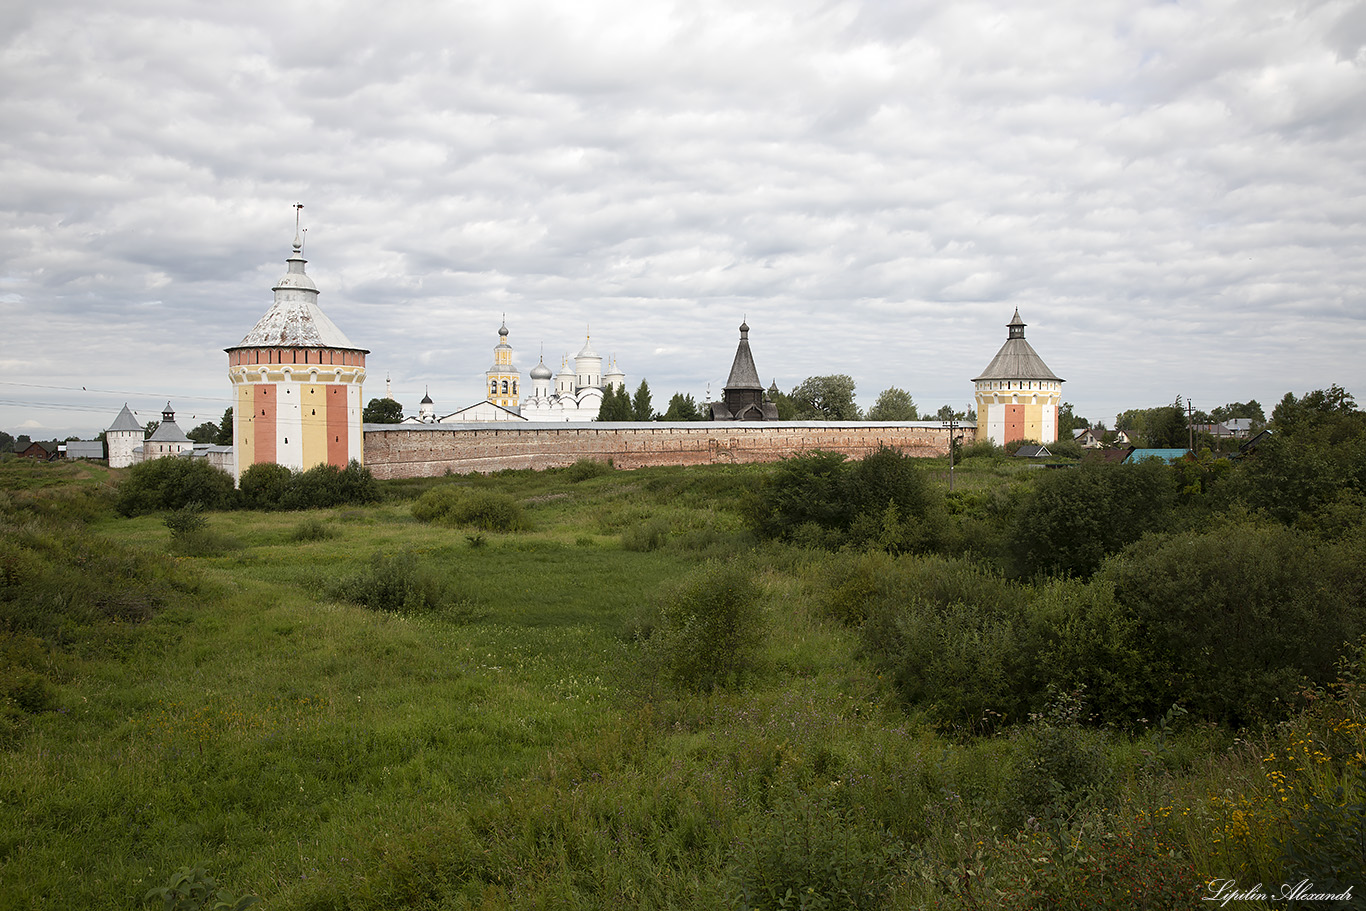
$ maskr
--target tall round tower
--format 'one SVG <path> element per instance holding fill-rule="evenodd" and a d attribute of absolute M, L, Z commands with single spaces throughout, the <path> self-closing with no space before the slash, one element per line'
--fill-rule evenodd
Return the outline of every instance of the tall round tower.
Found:
<path fill-rule="evenodd" d="M 1019 440 L 1034 440 L 1042 444 L 1056 442 L 1062 379 L 1053 374 L 1024 337 L 1024 324 L 1017 309 L 1008 327 L 1008 339 L 981 375 L 974 379 L 977 411 L 977 441 L 988 440 L 1000 446 Z"/>
<path fill-rule="evenodd" d="M 504 321 L 498 332 L 499 341 L 494 350 L 494 363 L 486 372 L 488 387 L 488 401 L 506 408 L 517 408 L 519 401 L 518 381 L 520 374 L 512 362 L 512 349 L 507 340 L 509 332 Z"/>
<path fill-rule="evenodd" d="M 344 468 L 350 460 L 363 461 L 362 396 L 367 350 L 354 345 L 318 307 L 319 290 L 306 272 L 298 223 L 287 273 L 274 285 L 274 304 L 237 346 L 227 348 L 230 381 L 234 387 L 235 478 L 256 463 L 277 463 L 300 471 L 325 463 Z"/>

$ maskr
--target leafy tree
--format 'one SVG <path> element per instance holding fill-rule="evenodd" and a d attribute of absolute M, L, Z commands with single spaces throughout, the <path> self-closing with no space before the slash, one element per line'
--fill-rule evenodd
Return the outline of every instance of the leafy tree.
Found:
<path fill-rule="evenodd" d="M 1174 404 L 1155 408 L 1128 410 L 1117 417 L 1116 429 L 1125 431 L 1134 444 L 1149 448 L 1186 448 L 1189 441 L 1186 411 L 1181 399 L 1177 397 Z"/>
<path fill-rule="evenodd" d="M 144 438 L 149 439 L 159 426 L 161 422 L 153 420 L 147 422 L 145 426 Z"/>
<path fill-rule="evenodd" d="M 1317 390 L 1299 398 L 1288 392 L 1273 412 L 1271 424 L 1273 435 L 1245 457 L 1220 488 L 1226 496 L 1267 512 L 1282 522 L 1311 521 L 1315 513 L 1339 508 L 1335 505 L 1344 498 L 1366 496 L 1366 413 L 1356 410 L 1352 396 L 1335 385 L 1328 390 Z"/>
<path fill-rule="evenodd" d="M 914 421 L 919 419 L 918 411 L 909 392 L 896 387 L 890 387 L 881 392 L 872 408 L 867 412 L 866 419 L 872 421 Z"/>
<path fill-rule="evenodd" d="M 1322 686 L 1330 683 L 1343 643 L 1360 634 L 1365 619 L 1360 593 L 1366 582 L 1358 553 L 1321 543 L 1285 527 L 1243 520 L 1212 531 L 1148 536 L 1108 562 L 1097 580 L 1113 587 L 1115 600 L 1138 622 L 1134 641 L 1143 654 L 1150 713 L 1178 702 L 1197 715 L 1234 724 L 1247 724 L 1274 719 L 1283 713 L 1308 682 Z"/>
<path fill-rule="evenodd" d="M 778 413 L 778 419 L 784 421 L 795 420 L 796 406 L 790 397 L 779 390 L 775 380 L 771 384 L 767 392 L 769 399 L 774 403 Z"/>
<path fill-rule="evenodd" d="M 762 537 L 798 540 L 803 543 L 834 547 L 847 543 L 866 544 L 893 551 L 915 548 L 929 536 L 933 507 L 925 480 L 914 459 L 886 445 L 858 462 L 847 462 L 843 453 L 816 450 L 782 460 L 764 482 L 751 506 L 750 521 Z"/>
<path fill-rule="evenodd" d="M 1177 500 L 1178 492 L 1175 476 L 1168 465 L 1152 460 L 1136 465 L 1108 465 L 1084 462 L 1074 470 L 1044 473 L 1018 513 L 1013 531 L 1013 547 L 1021 574 L 1030 575 L 1041 572 L 1089 576 L 1108 555 L 1139 539 L 1146 532 L 1165 529 Z"/>
<path fill-rule="evenodd" d="M 647 382 L 643 378 L 632 401 L 632 418 L 636 421 L 652 421 L 656 416 L 653 410 L 651 402 L 651 393 Z"/>
<path fill-rule="evenodd" d="M 860 412 L 854 400 L 855 382 L 849 375 L 828 375 L 808 378 L 791 392 L 791 398 L 795 407 L 794 419 L 801 420 L 855 421 L 860 419 Z"/>
<path fill-rule="evenodd" d="M 204 422 L 194 428 L 187 433 L 188 438 L 192 441 L 198 443 L 212 443 L 217 437 L 219 430 L 219 425 L 212 422 Z"/>
<path fill-rule="evenodd" d="M 213 442 L 216 445 L 233 445 L 234 439 L 233 407 L 229 407 L 225 411 L 217 432 Z"/>
<path fill-rule="evenodd" d="M 1335 384 L 1327 390 L 1315 390 L 1298 399 L 1288 391 L 1273 411 L 1271 423 L 1275 431 L 1282 434 L 1295 434 L 1311 428 L 1319 431 L 1344 429 L 1347 435 L 1352 435 L 1351 415 L 1358 414 L 1353 396 Z"/>
<path fill-rule="evenodd" d="M 13 451 L 14 447 L 15 439 L 12 435 L 6 432 L 0 431 L 0 452 L 8 452 Z"/>
<path fill-rule="evenodd" d="M 691 395 L 677 393 L 672 396 L 669 402 L 668 408 L 661 419 L 665 421 L 698 421 L 706 419 Z"/>
<path fill-rule="evenodd" d="M 1251 419 L 1253 431 L 1258 430 L 1265 425 L 1266 419 L 1262 407 L 1258 401 L 1254 399 L 1244 403 L 1231 403 L 1214 408 L 1209 414 L 1213 422 L 1222 422 L 1232 419 Z"/>
<path fill-rule="evenodd" d="M 372 398 L 363 411 L 362 418 L 363 423 L 388 424 L 397 424 L 403 421 L 403 409 L 400 403 L 390 398 Z"/>
<path fill-rule="evenodd" d="M 634 414 L 634 409 L 630 395 L 621 384 L 609 385 L 604 393 L 597 420 L 601 422 L 615 422 L 632 421 Z"/>
<path fill-rule="evenodd" d="M 927 415 L 925 419 L 945 421 L 952 420 L 975 420 L 975 411 L 959 411 L 954 409 L 953 406 L 947 404 L 940 407 L 936 413 L 932 416 Z"/>
<path fill-rule="evenodd" d="M 1173 405 L 1154 409 L 1149 419 L 1148 432 L 1144 443 L 1151 448 L 1187 448 L 1189 441 L 1189 432 L 1186 415 L 1179 396 Z"/>
<path fill-rule="evenodd" d="M 1073 433 L 1077 430 L 1091 427 L 1086 418 L 1075 415 L 1073 403 L 1067 402 L 1060 406 L 1058 416 L 1058 436 L 1060 440 L 1072 438 Z"/>

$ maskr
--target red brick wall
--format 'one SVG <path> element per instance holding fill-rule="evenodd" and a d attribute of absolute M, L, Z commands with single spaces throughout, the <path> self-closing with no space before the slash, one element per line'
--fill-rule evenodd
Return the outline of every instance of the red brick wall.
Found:
<path fill-rule="evenodd" d="M 612 461 L 617 468 L 630 469 L 644 466 L 770 462 L 813 448 L 843 452 L 858 459 L 886 443 L 914 456 L 938 456 L 947 453 L 948 431 L 934 423 L 923 426 L 860 424 L 739 423 L 735 424 L 700 423 L 686 427 L 643 424 L 636 426 L 579 424 L 553 428 L 498 425 L 367 425 L 364 432 L 364 464 L 380 479 L 433 476 L 451 473 L 490 472 L 506 469 L 563 467 L 583 458 Z"/>

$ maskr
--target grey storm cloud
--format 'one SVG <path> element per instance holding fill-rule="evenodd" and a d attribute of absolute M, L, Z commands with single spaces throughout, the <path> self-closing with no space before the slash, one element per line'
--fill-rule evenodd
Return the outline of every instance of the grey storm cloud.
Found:
<path fill-rule="evenodd" d="M 886 386 L 907 388 L 921 406 L 968 405 L 972 378 L 993 356 L 1015 307 L 1079 413 L 1095 419 L 1189 395 L 1200 408 L 1338 384 L 1361 393 L 1366 223 L 1366 6 L 1358 2 L 799 2 L 615 2 L 386 5 L 356 2 L 200 4 L 69 0 L 0 10 L 0 426 L 12 432 L 90 434 L 107 425 L 124 401 L 153 412 L 168 398 L 211 420 L 230 402 L 223 348 L 238 342 L 268 306 L 294 231 L 292 204 L 303 201 L 309 263 L 329 316 L 372 355 L 367 397 L 382 394 L 385 375 L 410 411 L 424 388 L 451 410 L 477 399 L 504 313 L 521 370 L 577 351 L 586 336 L 660 396 L 720 389 L 744 317 L 761 374 L 788 390 L 812 374 L 850 373 L 866 406 Z"/>

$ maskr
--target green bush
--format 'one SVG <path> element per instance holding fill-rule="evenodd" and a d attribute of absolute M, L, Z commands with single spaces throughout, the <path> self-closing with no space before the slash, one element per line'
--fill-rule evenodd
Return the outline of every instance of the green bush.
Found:
<path fill-rule="evenodd" d="M 1134 643 L 1140 654 L 1150 701 L 1147 717 L 1155 717 L 1173 703 L 1180 703 L 1196 716 L 1241 725 L 1279 719 L 1294 705 L 1305 683 L 1328 685 L 1345 644 L 1366 630 L 1366 608 L 1361 597 L 1366 588 L 1366 571 L 1356 549 L 1318 543 L 1313 537 L 1281 526 L 1236 518 L 1212 531 L 1150 536 L 1107 562 L 1098 578 L 1113 587 L 1115 601 L 1135 619 Z"/>
<path fill-rule="evenodd" d="M 1012 534 L 1014 552 L 1019 570 L 1026 575 L 1049 573 L 1088 576 L 1097 570 L 1104 558 L 1140 538 L 1145 532 L 1167 530 L 1171 525 L 1178 492 L 1175 477 L 1168 465 L 1153 460 L 1137 465 L 1114 465 L 1085 462 L 1073 470 L 1048 472 L 1038 479 L 1031 495 L 1019 510 Z"/>
<path fill-rule="evenodd" d="M 432 568 L 421 563 L 413 551 L 406 549 L 392 554 L 377 551 L 373 554 L 366 569 L 332 587 L 332 595 L 337 598 L 375 610 L 416 613 L 438 610 L 451 605 L 453 600 L 449 596 L 445 579 Z"/>
<path fill-rule="evenodd" d="M 1107 735 L 1101 731 L 1086 729 L 1082 691 L 1071 693 L 1055 693 L 1043 712 L 1032 715 L 1030 724 L 1018 731 L 1015 757 L 1008 789 L 1012 797 L 1016 826 L 1030 818 L 1065 828 L 1080 808 L 1106 806 L 1116 793 L 1115 778 L 1107 750 Z"/>
<path fill-rule="evenodd" d="M 274 463 L 258 463 L 252 465 L 242 472 L 238 483 L 242 504 L 247 509 L 274 510 L 282 508 L 293 482 L 295 472 L 285 466 Z"/>
<path fill-rule="evenodd" d="M 732 906 L 757 911 L 779 911 L 783 909 L 873 909 L 883 908 L 904 848 L 900 840 L 856 817 L 829 797 L 796 791 L 775 800 L 772 806 L 733 849 L 727 879 L 731 885 Z"/>
<path fill-rule="evenodd" d="M 1307 796 L 1308 806 L 1304 815 L 1295 821 L 1292 833 L 1281 840 L 1282 861 L 1293 876 L 1311 879 L 1317 893 L 1339 894 L 1362 887 L 1360 871 L 1366 870 L 1366 766 L 1361 766 L 1346 786 L 1338 786 L 1329 800 L 1311 791 Z M 1335 907 L 1351 907 L 1347 903 Z"/>
<path fill-rule="evenodd" d="M 378 485 L 369 470 L 353 459 L 344 469 L 330 464 L 320 464 L 294 476 L 293 481 L 280 508 L 291 509 L 327 508 L 343 505 L 361 504 L 377 502 L 379 498 Z"/>
<path fill-rule="evenodd" d="M 327 463 L 316 465 L 304 472 L 298 472 L 274 463 L 259 463 L 248 468 L 238 480 L 242 504 L 247 508 L 267 510 L 297 510 L 373 503 L 379 500 L 378 484 L 369 470 L 353 459 L 344 469 Z"/>
<path fill-rule="evenodd" d="M 325 523 L 321 520 L 316 518 L 307 518 L 294 528 L 290 535 L 292 541 L 303 543 L 324 540 L 336 537 L 338 533 L 334 527 Z"/>
<path fill-rule="evenodd" d="M 1006 721 L 1022 719 L 1033 708 L 1048 671 L 1039 660 L 1046 641 L 1027 611 L 1028 590 L 991 573 L 970 560 L 903 556 L 890 561 L 868 556 L 845 571 L 834 570 L 822 600 L 826 611 L 852 621 L 865 617 L 861 630 L 864 650 L 890 678 L 900 696 L 940 724 L 959 731 L 988 731 Z"/>
<path fill-rule="evenodd" d="M 789 540 L 800 545 L 833 548 L 848 544 L 874 547 L 893 552 L 925 549 L 936 537 L 939 508 L 913 458 L 885 445 L 858 462 L 848 463 L 844 454 L 814 451 L 783 459 L 762 484 L 750 504 L 749 521 L 760 537 Z"/>
<path fill-rule="evenodd" d="M 597 477 L 612 473 L 614 468 L 610 460 L 602 461 L 589 458 L 582 458 L 563 470 L 565 476 L 570 482 L 577 483 Z"/>
<path fill-rule="evenodd" d="M 233 503 L 235 495 L 231 476 L 200 459 L 177 457 L 167 457 L 134 464 L 118 487 L 116 508 L 124 517 L 158 511 L 180 509 L 192 503 L 199 503 L 204 509 L 215 510 L 226 508 Z"/>
<path fill-rule="evenodd" d="M 849 523 L 850 511 L 842 492 L 846 455 L 839 453 L 816 450 L 781 460 L 770 475 L 765 478 L 754 501 L 750 519 L 760 537 L 781 539 L 793 538 L 802 526 L 810 525 L 820 529 L 842 529 Z"/>
<path fill-rule="evenodd" d="M 241 546 L 236 540 L 210 529 L 199 503 L 191 503 L 170 513 L 163 521 L 172 533 L 171 549 L 182 555 L 200 557 L 218 556 Z"/>
<path fill-rule="evenodd" d="M 494 491 L 467 488 L 453 483 L 434 488 L 421 496 L 412 506 L 412 515 L 421 521 L 438 522 L 455 526 L 472 526 L 486 531 L 503 532 L 522 531 L 530 527 L 521 504 L 509 495 Z"/>
<path fill-rule="evenodd" d="M 638 552 L 649 552 L 661 548 L 668 538 L 670 525 L 668 519 L 661 517 L 653 517 L 643 522 L 632 525 L 621 532 L 622 549 Z"/>
<path fill-rule="evenodd" d="M 669 680 L 686 690 L 703 691 L 739 683 L 755 668 L 765 633 L 764 617 L 759 602 L 761 590 L 752 577 L 752 571 L 732 563 L 711 563 L 662 592 L 655 621 L 645 642 L 647 662 Z"/>

